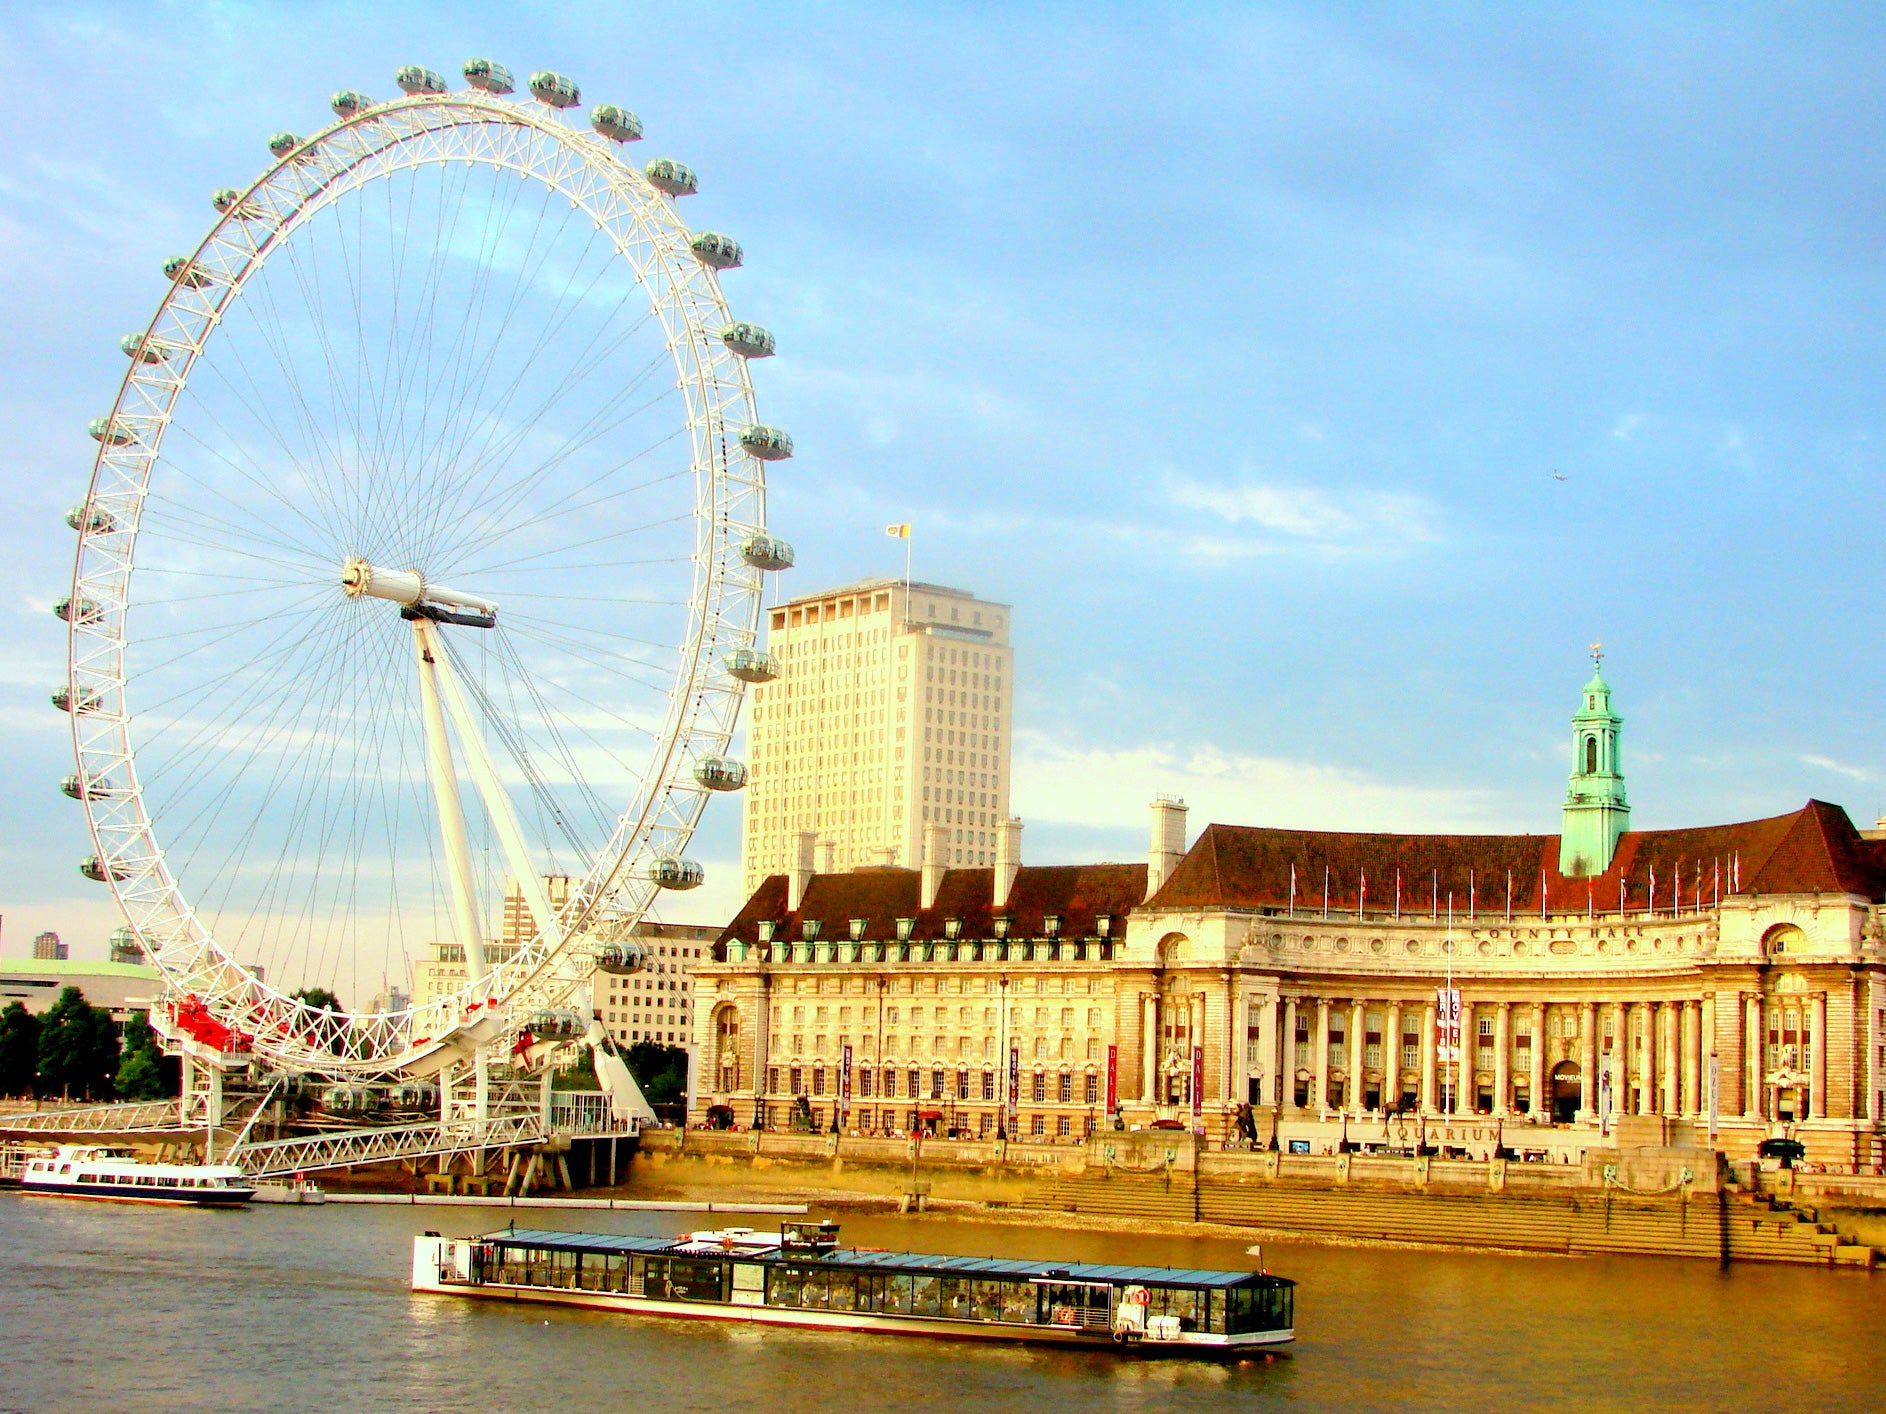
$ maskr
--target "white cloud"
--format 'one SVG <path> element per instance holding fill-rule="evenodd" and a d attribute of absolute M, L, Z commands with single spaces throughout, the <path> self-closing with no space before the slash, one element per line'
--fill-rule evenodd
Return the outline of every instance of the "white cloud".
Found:
<path fill-rule="evenodd" d="M 1613 439 L 1629 442 L 1639 430 L 1649 421 L 1649 415 L 1641 413 L 1632 413 L 1622 416 L 1612 428 L 1610 434 Z"/>
<path fill-rule="evenodd" d="M 1311 762 L 1233 752 L 1212 743 L 1151 743 L 1123 748 L 1089 746 L 1024 731 L 1015 737 L 1012 801 L 1023 819 L 1096 828 L 1146 829 L 1148 804 L 1156 794 L 1179 794 L 1188 801 L 1193 834 L 1209 823 L 1338 830 L 1389 830 L 1419 832 L 1477 831 L 1500 828 L 1505 816 L 1502 801 L 1491 792 L 1381 780 L 1358 771 Z"/>
<path fill-rule="evenodd" d="M 1202 511 L 1230 525 L 1249 525 L 1266 534 L 1271 548 L 1309 548 L 1336 554 L 1371 554 L 1394 553 L 1440 540 L 1437 508 L 1429 500 L 1413 493 L 1358 489 L 1337 492 L 1300 484 L 1245 482 L 1230 486 L 1211 485 L 1177 472 L 1168 474 L 1164 482 L 1171 501 L 1184 509 Z"/>
<path fill-rule="evenodd" d="M 1871 771 L 1816 754 L 1805 754 L 1799 758 L 1802 764 L 1817 768 L 1861 782 L 1871 782 L 1876 778 Z"/>

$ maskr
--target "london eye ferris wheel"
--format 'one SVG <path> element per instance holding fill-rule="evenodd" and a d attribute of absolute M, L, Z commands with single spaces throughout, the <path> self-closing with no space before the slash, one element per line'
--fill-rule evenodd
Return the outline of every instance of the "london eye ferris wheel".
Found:
<path fill-rule="evenodd" d="M 792 454 L 791 438 L 758 418 L 747 366 L 775 349 L 767 329 L 732 317 L 719 281 L 743 256 L 729 236 L 687 228 L 676 209 L 697 180 L 680 162 L 624 160 L 642 125 L 613 103 L 584 109 L 573 81 L 537 72 L 519 95 L 502 66 L 474 59 L 459 91 L 417 65 L 398 72 L 399 98 L 335 93 L 335 120 L 308 137 L 277 134 L 260 177 L 213 194 L 217 221 L 195 251 L 164 263 L 168 287 L 149 325 L 122 340 L 128 366 L 114 403 L 90 428 L 99 445 L 87 494 L 69 517 L 78 540 L 71 591 L 56 607 L 69 626 L 69 679 L 53 698 L 70 716 L 77 767 L 64 789 L 84 806 L 95 847 L 82 872 L 108 886 L 170 989 L 201 1018 L 282 1069 L 366 1076 L 427 1073 L 565 1003 L 659 893 L 702 881 L 685 848 L 709 798 L 745 785 L 745 766 L 727 754 L 745 684 L 775 677 L 778 665 L 756 645 L 764 574 L 791 566 L 792 550 L 765 529 L 765 467 Z M 439 941 L 465 958 L 463 983 L 418 1004 L 371 1010 L 364 1000 Z M 507 887 L 521 894 L 527 915 L 514 948 L 489 945 Z M 294 995 L 315 986 L 345 999 L 338 1012 Z M 541 877 L 575 879 L 567 901 L 547 897 Z"/>

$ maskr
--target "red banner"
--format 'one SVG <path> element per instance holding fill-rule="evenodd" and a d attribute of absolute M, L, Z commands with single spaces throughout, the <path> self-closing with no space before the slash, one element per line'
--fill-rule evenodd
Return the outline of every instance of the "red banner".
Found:
<path fill-rule="evenodd" d="M 1204 1052 L 1202 1046 L 1194 1046 L 1193 1050 L 1192 1065 L 1191 1104 L 1193 1116 L 1196 1122 L 1202 1115 L 1204 1094 Z"/>
<path fill-rule="evenodd" d="M 1105 1095 L 1107 1112 L 1110 1116 L 1118 1106 L 1118 1045 L 1109 1045 L 1107 1052 L 1106 1083 Z"/>

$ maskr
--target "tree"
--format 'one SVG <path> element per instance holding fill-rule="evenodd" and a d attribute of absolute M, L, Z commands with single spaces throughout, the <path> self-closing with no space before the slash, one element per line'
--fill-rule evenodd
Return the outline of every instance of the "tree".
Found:
<path fill-rule="evenodd" d="M 160 1099 L 177 1094 L 180 1087 L 179 1067 L 175 1059 L 162 1056 L 148 1022 L 148 1013 L 139 1012 L 134 1014 L 124 1029 L 121 1058 L 116 1077 L 116 1088 L 120 1097 L 126 1099 Z"/>
<path fill-rule="evenodd" d="M 337 995 L 328 989 L 316 986 L 300 989 L 291 994 L 294 999 L 304 1002 L 311 1007 L 337 1013 L 343 1012 L 345 1008 Z"/>
<path fill-rule="evenodd" d="M 624 1058 L 650 1105 L 679 1103 L 685 1096 L 687 1080 L 687 1051 L 682 1047 L 642 1040 L 630 1046 Z"/>
<path fill-rule="evenodd" d="M 23 1096 L 33 1094 L 37 1087 L 41 1021 L 19 1001 L 13 1001 L 0 1014 L 0 1095 Z"/>
<path fill-rule="evenodd" d="M 56 1093 L 65 1098 L 111 1099 L 115 1093 L 113 1078 L 119 1066 L 120 1050 L 119 1036 L 108 1012 L 87 1003 L 80 989 L 69 985 L 42 1017 L 38 1051 L 41 1093 Z"/>

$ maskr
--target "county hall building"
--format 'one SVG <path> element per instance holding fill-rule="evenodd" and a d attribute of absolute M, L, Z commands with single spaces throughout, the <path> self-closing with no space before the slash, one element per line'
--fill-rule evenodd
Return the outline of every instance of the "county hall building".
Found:
<path fill-rule="evenodd" d="M 1183 1124 L 1218 1142 L 1367 1140 L 1477 1138 L 1515 1149 L 1597 1146 L 1619 1115 L 1685 1120 L 1737 1158 L 1772 1136 L 1801 1140 L 1811 1161 L 1841 1168 L 1879 1165 L 1886 1068 L 1886 833 L 1857 830 L 1841 808 L 1819 801 L 1771 818 L 1685 829 L 1631 831 L 1611 689 L 1595 671 L 1572 721 L 1573 768 L 1558 835 L 1463 836 L 1336 833 L 1211 824 L 1188 846 L 1183 803 L 1157 801 L 1147 864 L 1033 867 L 1019 863 L 1020 821 L 997 826 L 991 867 L 960 867 L 934 824 L 918 869 L 870 865 L 820 874 L 803 846 L 789 869 L 764 878 L 697 968 L 695 1122 L 889 1132 L 920 1126 L 964 1135 L 1072 1141 L 1103 1125 Z"/>

